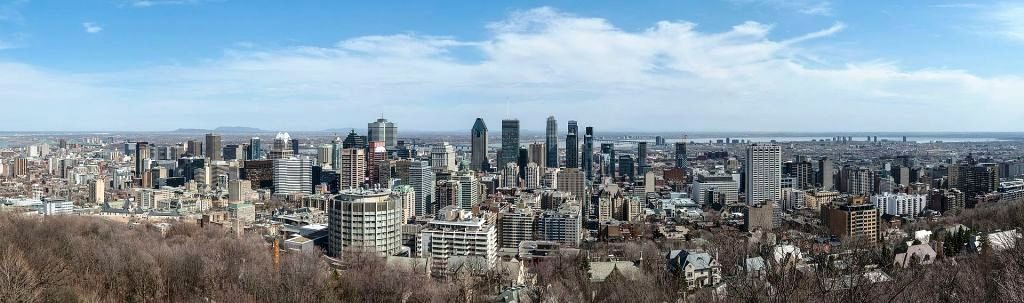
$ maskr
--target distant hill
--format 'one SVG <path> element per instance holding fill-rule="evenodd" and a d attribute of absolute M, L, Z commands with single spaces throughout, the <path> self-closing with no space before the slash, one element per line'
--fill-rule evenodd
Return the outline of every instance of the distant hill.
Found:
<path fill-rule="evenodd" d="M 247 127 L 233 126 L 227 126 L 225 127 L 219 127 L 215 129 L 205 129 L 183 128 L 175 130 L 172 132 L 181 133 L 243 133 L 260 133 L 269 132 L 258 128 Z"/>

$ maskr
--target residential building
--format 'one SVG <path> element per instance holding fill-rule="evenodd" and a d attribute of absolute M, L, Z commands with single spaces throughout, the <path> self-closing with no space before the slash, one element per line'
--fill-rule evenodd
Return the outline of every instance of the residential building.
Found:
<path fill-rule="evenodd" d="M 754 144 L 747 147 L 746 162 L 744 166 L 745 172 L 745 180 L 746 204 L 751 205 L 767 201 L 774 203 L 780 201 L 781 196 L 781 147 L 773 144 Z"/>
<path fill-rule="evenodd" d="M 342 190 L 331 205 L 328 224 L 329 244 L 328 255 L 343 258 L 347 252 L 371 252 L 383 256 L 389 256 L 398 253 L 401 248 L 401 230 L 403 211 L 401 203 L 398 199 L 393 199 L 391 191 L 384 189 L 371 190 L 357 189 Z"/>
<path fill-rule="evenodd" d="M 466 270 L 482 272 L 492 269 L 497 262 L 498 240 L 496 228 L 492 224 L 488 224 L 485 218 L 473 216 L 472 212 L 450 208 L 445 208 L 439 214 L 438 219 L 430 221 L 419 232 L 417 238 L 417 251 L 420 257 L 428 259 L 433 274 L 438 275 L 449 274 L 456 270 Z"/>

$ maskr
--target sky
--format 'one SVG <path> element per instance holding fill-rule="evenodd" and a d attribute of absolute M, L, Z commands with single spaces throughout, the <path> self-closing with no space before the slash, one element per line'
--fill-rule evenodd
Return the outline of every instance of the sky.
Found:
<path fill-rule="evenodd" d="M 382 115 L 405 130 L 468 131 L 479 116 L 496 130 L 502 118 L 519 118 L 525 130 L 543 130 L 545 118 L 553 114 L 563 126 L 568 119 L 602 131 L 1024 131 L 1024 19 L 1024 2 L 750 0 L 584 1 L 416 1 L 128 0 L 64 1 L 0 0 L 0 131 L 148 131 L 235 126 L 294 131 L 360 127 Z"/>

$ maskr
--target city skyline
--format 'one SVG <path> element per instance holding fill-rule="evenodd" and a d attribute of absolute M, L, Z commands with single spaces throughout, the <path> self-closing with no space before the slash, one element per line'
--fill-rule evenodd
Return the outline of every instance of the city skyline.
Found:
<path fill-rule="evenodd" d="M 125 1 L 114 3 L 75 3 L 58 22 L 44 22 L 53 8 L 31 1 L 0 3 L 0 69 L 0 85 L 19 89 L 0 92 L 11 113 L 46 113 L 48 123 L 38 123 L 38 115 L 12 115 L 0 123 L 0 128 L 16 131 L 154 131 L 239 125 L 269 129 L 317 130 L 360 125 L 381 114 L 409 129 L 456 131 L 477 117 L 496 122 L 510 113 L 520 118 L 525 131 L 537 129 L 548 115 L 602 122 L 601 129 L 624 131 L 757 131 L 1022 131 L 1014 122 L 1023 116 L 1015 109 L 1022 98 L 1019 54 L 1024 28 L 1014 16 L 1024 15 L 1024 5 L 998 2 L 952 3 L 938 1 L 917 3 L 734 0 L 693 3 L 654 2 L 641 6 L 554 3 L 549 6 L 535 4 L 404 7 L 389 15 L 380 7 L 368 8 L 360 4 L 290 5 L 288 9 L 305 13 L 268 20 L 245 17 L 279 4 L 247 5 L 232 1 Z M 113 113 L 149 119 L 100 119 Z M 313 111 L 333 119 L 307 119 Z M 890 113 L 919 112 L 893 120 Z M 218 21 L 237 22 L 236 26 L 220 27 Z M 814 117 L 826 117 L 829 123 L 812 123 Z M 289 22 L 303 14 L 307 22 Z"/>

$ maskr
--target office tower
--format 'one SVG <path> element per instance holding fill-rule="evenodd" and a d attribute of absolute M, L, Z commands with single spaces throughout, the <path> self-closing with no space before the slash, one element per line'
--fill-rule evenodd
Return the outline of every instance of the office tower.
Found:
<path fill-rule="evenodd" d="M 357 252 L 371 252 L 381 256 L 390 256 L 399 252 L 401 248 L 402 205 L 400 200 L 392 198 L 391 192 L 387 190 L 355 190 L 343 190 L 339 195 L 335 196 L 328 215 L 328 239 L 329 247 L 328 254 L 338 258 L 344 257 L 346 251 Z"/>
<path fill-rule="evenodd" d="M 477 118 L 471 130 L 471 155 L 470 170 L 477 171 L 489 171 L 489 162 L 487 157 L 488 147 L 487 127 L 482 118 Z"/>
<path fill-rule="evenodd" d="M 288 147 L 287 148 L 288 143 L 291 139 L 288 133 L 282 133 L 277 134 L 274 139 L 271 150 L 268 154 L 268 159 L 272 160 L 286 158 L 290 157 L 290 151 L 287 151 Z"/>
<path fill-rule="evenodd" d="M 386 161 L 387 157 L 387 148 L 384 146 L 385 142 L 381 141 L 373 141 L 369 143 L 369 148 L 367 149 L 366 160 L 366 167 L 368 171 L 367 177 L 369 184 L 380 185 L 387 188 L 390 184 L 381 183 L 377 170 L 382 162 Z"/>
<path fill-rule="evenodd" d="M 557 191 L 568 193 L 573 195 L 577 201 L 589 201 L 589 195 L 586 189 L 586 177 L 584 172 L 575 168 L 568 168 L 560 170 L 557 174 Z"/>
<path fill-rule="evenodd" d="M 811 188 L 814 186 L 816 177 L 813 170 L 814 164 L 808 161 L 805 158 L 801 157 L 796 161 L 790 161 L 783 164 L 783 172 L 787 177 L 791 177 L 794 181 L 793 188 L 802 190 Z"/>
<path fill-rule="evenodd" d="M 647 163 L 647 142 L 638 142 L 637 166 L 639 174 L 644 175 L 649 167 Z"/>
<path fill-rule="evenodd" d="M 560 204 L 557 209 L 543 211 L 540 215 L 537 224 L 537 232 L 541 240 L 557 242 L 565 247 L 578 247 L 582 239 L 582 216 L 583 216 L 581 204 L 574 200 Z"/>
<path fill-rule="evenodd" d="M 579 164 L 580 158 L 579 154 L 578 129 L 577 121 L 571 120 L 568 123 L 568 131 L 566 137 L 566 145 L 565 168 L 579 168 Z"/>
<path fill-rule="evenodd" d="M 135 163 L 135 177 L 140 178 L 148 172 L 148 168 L 146 162 L 151 158 L 151 154 L 148 142 L 141 141 L 135 143 L 135 155 L 134 159 Z"/>
<path fill-rule="evenodd" d="M 221 143 L 222 137 L 219 135 L 211 133 L 205 135 L 205 153 L 206 157 L 213 161 L 223 160 Z"/>
<path fill-rule="evenodd" d="M 339 158 L 340 162 L 338 171 L 341 177 L 340 185 L 342 189 L 347 189 L 358 188 L 362 186 L 365 180 L 366 168 L 366 155 L 364 149 L 352 148 L 346 148 L 342 150 Z"/>
<path fill-rule="evenodd" d="M 337 164 L 333 162 L 334 157 L 331 145 L 327 144 L 323 144 L 317 148 L 317 165 L 326 169 L 328 168 L 332 168 Z"/>
<path fill-rule="evenodd" d="M 249 148 L 246 160 L 260 160 L 262 157 L 262 145 L 260 137 L 253 137 L 250 139 Z"/>
<path fill-rule="evenodd" d="M 892 167 L 891 172 L 896 184 L 900 185 L 904 187 L 909 187 L 911 182 L 910 173 L 911 169 L 909 167 L 901 165 L 896 166 Z"/>
<path fill-rule="evenodd" d="M 610 177 L 614 178 L 616 169 L 616 162 L 614 146 L 612 143 L 602 143 L 601 146 L 602 159 L 604 167 L 602 167 L 602 177 Z"/>
<path fill-rule="evenodd" d="M 690 187 L 690 198 L 699 205 L 710 205 L 714 204 L 727 205 L 733 204 L 739 201 L 739 183 L 729 175 L 713 176 L 699 175 Z"/>
<path fill-rule="evenodd" d="M 449 174 L 458 170 L 455 151 L 453 146 L 447 142 L 441 142 L 443 143 L 432 145 L 430 157 L 432 167 L 436 174 Z"/>
<path fill-rule="evenodd" d="M 244 159 L 245 155 L 244 148 L 237 144 L 229 144 L 223 147 L 222 153 L 223 155 L 223 160 L 237 160 Z M 167 157 L 168 160 L 174 158 Z"/>
<path fill-rule="evenodd" d="M 527 189 L 535 189 L 540 187 L 541 176 L 541 167 L 535 163 L 529 163 L 525 169 L 524 185 L 523 187 Z"/>
<path fill-rule="evenodd" d="M 499 212 L 497 218 L 498 233 L 499 243 L 501 248 L 518 248 L 521 241 L 530 241 L 534 240 L 534 229 L 536 217 L 536 212 L 532 209 L 528 207 L 518 207 L 512 206 Z"/>
<path fill-rule="evenodd" d="M 313 160 L 293 157 L 292 157 L 288 158 L 275 159 L 273 162 L 273 182 L 275 194 L 292 194 L 299 193 L 306 194 L 311 193 L 312 175 Z"/>
<path fill-rule="evenodd" d="M 444 209 L 436 220 L 429 221 L 417 234 L 417 250 L 419 257 L 427 259 L 431 267 L 431 273 L 437 275 L 445 275 L 449 273 L 449 258 L 456 257 L 480 259 L 485 271 L 493 268 L 497 261 L 498 241 L 496 228 L 484 218 L 474 216 L 470 211 L 454 209 Z"/>
<path fill-rule="evenodd" d="M 234 180 L 229 182 L 228 189 L 229 196 L 228 200 L 233 202 L 238 201 L 243 201 L 247 200 L 252 190 L 252 182 L 249 180 Z"/>
<path fill-rule="evenodd" d="M 551 168 L 559 168 L 558 145 L 558 130 L 557 121 L 554 116 L 549 116 L 547 119 L 545 142 L 546 148 L 546 167 Z"/>
<path fill-rule="evenodd" d="M 366 149 L 368 145 L 367 137 L 359 135 L 352 129 L 343 141 L 342 148 L 351 148 Z"/>
<path fill-rule="evenodd" d="M 435 192 L 435 177 L 429 162 L 415 160 L 410 163 L 409 169 L 408 185 L 412 186 L 415 192 L 415 215 L 420 216 L 432 214 L 433 196 Z"/>
<path fill-rule="evenodd" d="M 461 204 L 458 208 L 462 209 L 471 210 L 473 207 L 481 202 L 481 184 L 478 177 L 472 171 L 464 171 L 455 176 L 455 180 L 459 182 L 460 189 L 459 190 Z"/>
<path fill-rule="evenodd" d="M 67 149 L 67 140 L 63 138 L 60 138 L 58 141 L 58 147 L 61 149 Z"/>
<path fill-rule="evenodd" d="M 593 179 L 593 127 L 586 127 L 585 131 L 582 155 L 581 157 L 582 167 L 585 174 L 587 181 Z M 580 198 L 580 202 L 585 200 Z"/>
<path fill-rule="evenodd" d="M 397 128 L 394 123 L 387 120 L 382 117 L 373 122 L 368 123 L 368 130 L 366 138 L 368 142 L 377 141 L 382 141 L 388 149 L 397 145 Z"/>
<path fill-rule="evenodd" d="M 291 139 L 290 141 L 290 145 L 291 151 L 293 156 L 298 156 L 299 154 L 299 147 L 300 145 L 298 139 Z"/>
<path fill-rule="evenodd" d="M 458 181 L 452 180 L 439 180 L 435 187 L 434 202 L 430 213 L 437 213 L 441 208 L 445 208 L 450 206 L 456 208 L 461 208 L 462 202 L 461 203 L 460 185 Z"/>
<path fill-rule="evenodd" d="M 525 167 L 530 163 L 529 158 L 529 154 L 528 150 L 524 147 L 519 150 L 519 155 L 517 163 L 519 175 L 519 179 L 525 178 Z"/>
<path fill-rule="evenodd" d="M 502 175 L 502 187 L 515 188 L 519 187 L 519 166 L 515 163 L 508 163 L 504 169 Z"/>
<path fill-rule="evenodd" d="M 666 141 L 664 137 L 662 136 L 656 136 L 655 139 L 655 145 L 660 146 L 664 146 L 666 145 Z"/>
<path fill-rule="evenodd" d="M 199 157 L 203 155 L 204 151 L 203 147 L 201 142 L 196 140 L 187 140 L 186 143 L 186 153 L 187 153 L 194 157 Z"/>
<path fill-rule="evenodd" d="M 831 207 L 822 212 L 825 216 L 825 223 L 829 228 L 830 234 L 843 238 L 862 241 L 866 244 L 873 245 L 878 241 L 878 220 L 879 216 L 878 209 L 871 204 L 865 196 L 856 196 L 850 198 L 846 204 L 835 207 Z"/>
<path fill-rule="evenodd" d="M 687 153 L 687 149 L 686 142 L 676 142 L 675 145 L 675 166 L 678 168 L 685 168 L 688 166 Z"/>
<path fill-rule="evenodd" d="M 636 181 L 636 168 L 634 165 L 634 158 L 630 155 L 620 155 L 618 159 L 619 172 L 620 176 L 626 178 L 630 181 Z"/>
<path fill-rule="evenodd" d="M 500 168 L 504 169 L 508 163 L 517 163 L 520 147 L 519 124 L 519 120 L 515 119 L 506 119 L 502 121 L 502 143 L 501 156 L 498 163 Z"/>
<path fill-rule="evenodd" d="M 818 162 L 818 178 L 817 186 L 823 190 L 829 191 L 834 189 L 834 174 L 832 160 L 826 157 L 822 157 Z"/>
<path fill-rule="evenodd" d="M 746 176 L 745 177 L 746 203 L 749 205 L 762 204 L 767 201 L 770 203 L 776 203 L 780 201 L 781 197 L 781 147 L 773 144 L 754 144 L 747 147 L 746 160 L 744 167 Z"/>
<path fill-rule="evenodd" d="M 544 143 L 532 143 L 528 145 L 528 163 L 535 163 L 540 166 L 545 166 L 547 162 L 546 158 L 548 154 Z M 520 163 L 521 167 L 525 167 L 525 164 Z"/>

